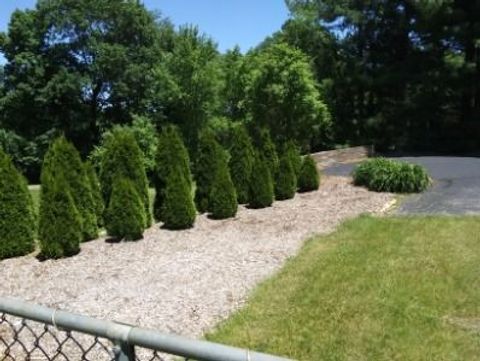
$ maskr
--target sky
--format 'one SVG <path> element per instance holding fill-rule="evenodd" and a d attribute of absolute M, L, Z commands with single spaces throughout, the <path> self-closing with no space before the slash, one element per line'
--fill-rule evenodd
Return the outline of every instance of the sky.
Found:
<path fill-rule="evenodd" d="M 278 30 L 288 17 L 288 12 L 284 0 L 142 0 L 148 9 L 160 11 L 164 17 L 168 17 L 175 25 L 190 24 L 198 25 L 201 31 L 210 36 L 217 42 L 220 51 L 224 51 L 239 45 L 243 53 L 259 43 L 267 36 Z M 23 9 L 34 7 L 36 0 L 0 0 L 0 31 L 6 31 L 11 13 L 17 8 Z M 0 63 L 5 62 L 0 53 Z"/>

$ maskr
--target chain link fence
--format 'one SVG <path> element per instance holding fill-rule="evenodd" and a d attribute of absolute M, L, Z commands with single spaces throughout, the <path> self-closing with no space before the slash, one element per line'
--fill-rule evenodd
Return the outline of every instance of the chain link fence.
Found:
<path fill-rule="evenodd" d="M 0 361 L 52 361 L 168 361 L 172 360 L 221 361 L 288 361 L 287 359 L 204 341 L 190 340 L 179 336 L 163 334 L 158 332 L 107 321 L 103 321 L 80 315 L 59 311 L 9 298 L 0 298 Z"/>

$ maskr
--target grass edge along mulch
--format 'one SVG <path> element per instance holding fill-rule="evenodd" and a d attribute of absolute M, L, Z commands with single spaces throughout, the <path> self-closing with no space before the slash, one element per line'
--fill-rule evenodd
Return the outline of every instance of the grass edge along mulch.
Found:
<path fill-rule="evenodd" d="M 278 274 L 261 284 L 252 294 L 247 305 L 205 336 L 210 340 L 303 360 L 480 360 L 480 217 L 380 217 L 362 216 L 344 223 L 335 233 L 309 240 L 298 256 L 290 260 Z"/>

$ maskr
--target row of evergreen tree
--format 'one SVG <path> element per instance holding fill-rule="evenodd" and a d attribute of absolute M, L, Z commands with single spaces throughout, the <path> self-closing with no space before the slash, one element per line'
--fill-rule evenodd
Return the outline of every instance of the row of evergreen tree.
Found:
<path fill-rule="evenodd" d="M 292 199 L 297 191 L 312 191 L 319 187 L 319 176 L 314 160 L 309 156 L 301 157 L 297 147 L 292 142 L 282 145 L 278 154 L 268 132 L 262 131 L 251 139 L 245 127 L 241 126 L 235 129 L 231 150 L 226 152 L 211 132 L 206 131 L 201 135 L 192 177 L 189 155 L 180 135 L 175 127 L 167 126 L 160 132 L 156 160 L 156 167 L 153 178 L 156 193 L 152 213 L 149 194 L 149 184 L 144 165 L 143 154 L 132 134 L 121 128 L 114 129 L 104 146 L 98 177 L 93 166 L 89 162 L 84 163 L 75 147 L 63 137 L 57 138 L 50 147 L 44 159 L 41 176 L 41 191 L 38 221 L 38 235 L 35 231 L 37 218 L 26 182 L 13 165 L 11 159 L 0 150 L 0 259 L 27 254 L 35 248 L 35 237 L 39 240 L 41 259 L 69 257 L 79 252 L 81 243 L 97 238 L 100 227 L 105 227 L 108 235 L 119 240 L 136 240 L 141 238 L 145 229 L 152 225 L 152 216 L 167 229 L 185 229 L 193 226 L 197 213 L 208 212 L 212 219 L 223 219 L 236 216 L 238 204 L 246 204 L 252 208 L 261 208 L 270 206 L 276 200 Z"/>

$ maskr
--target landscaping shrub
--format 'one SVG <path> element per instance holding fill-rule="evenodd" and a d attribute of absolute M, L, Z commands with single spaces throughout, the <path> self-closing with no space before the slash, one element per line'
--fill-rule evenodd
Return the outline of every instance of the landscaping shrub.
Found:
<path fill-rule="evenodd" d="M 198 143 L 197 157 L 195 162 L 194 173 L 194 177 L 196 182 L 195 203 L 198 211 L 202 213 L 207 211 L 209 208 L 209 198 L 217 171 L 220 163 L 225 161 L 225 156 L 224 151 L 211 132 L 207 130 L 200 135 Z"/>
<path fill-rule="evenodd" d="M 80 216 L 81 227 L 82 231 L 82 240 L 87 241 L 97 238 L 98 234 L 98 226 L 96 216 L 95 203 L 93 199 L 92 192 L 87 174 L 79 153 L 74 146 L 63 137 L 58 137 L 52 144 L 46 154 L 43 164 L 41 176 L 42 182 L 45 186 L 48 192 L 50 183 L 44 181 L 43 177 L 52 178 L 63 177 L 67 187 L 64 191 L 69 193 Z"/>
<path fill-rule="evenodd" d="M 223 219 L 236 216 L 238 207 L 236 191 L 231 178 L 229 169 L 225 157 L 220 157 L 215 177 L 213 182 L 209 200 L 209 210 L 213 219 Z"/>
<path fill-rule="evenodd" d="M 146 223 L 145 218 L 145 214 L 142 200 L 135 188 L 133 182 L 127 178 L 117 178 L 114 182 L 109 205 L 106 211 L 105 218 L 105 227 L 109 236 L 113 237 L 119 240 L 137 240 L 143 237 L 143 233 Z"/>
<path fill-rule="evenodd" d="M 261 154 L 256 154 L 250 182 L 249 203 L 250 208 L 262 208 L 272 206 L 274 195 L 274 188 L 272 178 L 268 164 Z"/>
<path fill-rule="evenodd" d="M 162 217 L 165 228 L 175 230 L 189 228 L 193 226 L 196 216 L 196 212 L 191 190 L 187 180 L 181 168 L 177 166 L 172 168 L 169 174 L 166 182 L 165 195 L 162 213 Z"/>
<path fill-rule="evenodd" d="M 289 199 L 293 198 L 297 189 L 297 180 L 294 169 L 291 162 L 290 154 L 284 153 L 280 159 L 279 165 L 279 169 L 276 176 L 275 187 L 275 196 L 277 200 L 282 200 Z"/>
<path fill-rule="evenodd" d="M 240 125 L 234 130 L 230 152 L 230 157 L 229 165 L 231 177 L 235 187 L 237 195 L 238 203 L 243 204 L 248 202 L 250 178 L 251 177 L 254 159 L 254 151 L 252 143 L 247 131 L 244 125 Z"/>
<path fill-rule="evenodd" d="M 43 259 L 54 259 L 71 256 L 77 254 L 80 250 L 80 243 L 83 239 L 81 217 L 75 205 L 73 198 L 70 193 L 68 183 L 64 178 L 60 168 L 58 172 L 53 172 L 49 174 L 42 172 L 42 184 L 40 205 L 39 226 L 39 238 L 41 251 L 39 257 Z M 58 164 L 53 167 L 57 168 Z"/>
<path fill-rule="evenodd" d="M 301 156 L 299 147 L 292 141 L 288 141 L 285 145 L 284 147 L 284 151 L 288 156 L 292 165 L 294 171 L 297 178 L 300 174 L 300 172 L 302 165 L 302 158 Z"/>
<path fill-rule="evenodd" d="M 273 177 L 277 174 L 279 165 L 279 161 L 277 152 L 276 147 L 271 138 L 270 133 L 267 129 L 260 130 L 260 142 L 258 148 L 262 156 L 265 160 L 269 168 L 272 177 L 272 181 L 274 181 Z"/>
<path fill-rule="evenodd" d="M 298 186 L 299 192 L 305 192 L 317 190 L 319 187 L 320 182 L 320 178 L 318 170 L 315 161 L 311 155 L 306 155 L 303 160 L 302 165 L 298 179 Z"/>
<path fill-rule="evenodd" d="M 33 203 L 25 180 L 14 166 L 10 157 L 8 156 L 0 149 L 0 260 L 11 257 L 21 256 L 30 253 L 34 248 L 35 226 L 35 216 L 33 208 Z"/>
<path fill-rule="evenodd" d="M 88 178 L 95 210 L 97 221 L 98 226 L 103 226 L 103 215 L 105 206 L 103 202 L 99 179 L 93 166 L 91 162 L 85 162 L 85 170 Z"/>
<path fill-rule="evenodd" d="M 154 216 L 157 221 L 163 221 L 162 212 L 164 208 L 166 185 L 167 187 L 167 180 L 173 168 L 178 168 L 191 191 L 192 187 L 192 177 L 190 167 L 190 161 L 188 152 L 176 127 L 170 125 L 163 128 L 159 136 L 156 159 L 156 166 L 153 179 L 156 190 L 154 204 Z"/>
<path fill-rule="evenodd" d="M 423 191 L 430 185 L 430 179 L 425 169 L 421 166 L 383 158 L 375 158 L 364 161 L 356 167 L 353 173 L 353 177 L 355 185 L 365 186 L 372 191 L 383 192 L 406 193 L 414 193 Z"/>
<path fill-rule="evenodd" d="M 121 128 L 117 128 L 112 131 L 112 136 L 108 138 L 104 146 L 105 148 L 102 156 L 99 176 L 104 204 L 108 207 L 112 191 L 112 187 L 115 179 L 122 178 L 130 179 L 141 199 L 144 207 L 146 227 L 151 226 L 151 217 L 150 204 L 148 190 L 148 182 L 145 170 L 143 155 L 132 133 Z"/>

